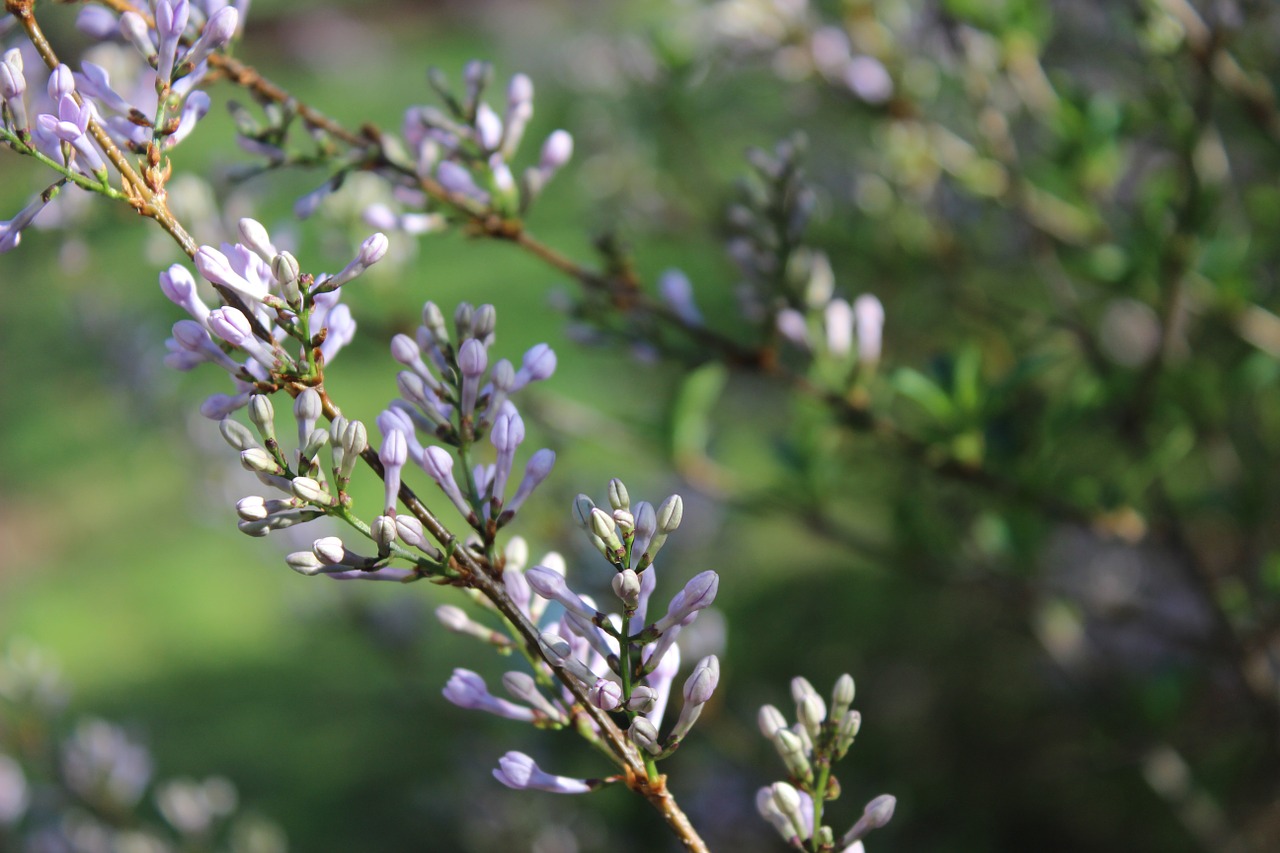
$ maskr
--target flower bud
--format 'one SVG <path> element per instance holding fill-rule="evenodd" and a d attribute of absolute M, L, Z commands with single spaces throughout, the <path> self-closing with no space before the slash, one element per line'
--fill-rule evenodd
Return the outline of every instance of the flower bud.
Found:
<path fill-rule="evenodd" d="M 311 551 L 301 551 L 288 554 L 285 559 L 289 567 L 302 574 L 311 576 L 319 573 L 326 566 Z"/>
<path fill-rule="evenodd" d="M 763 705 L 758 713 L 758 725 L 761 732 L 766 738 L 773 740 L 775 734 L 778 730 L 787 728 L 787 723 L 785 718 L 779 710 L 773 705 Z"/>
<path fill-rule="evenodd" d="M 607 678 L 601 678 L 592 685 L 588 692 L 588 698 L 592 705 L 604 711 L 611 711 L 618 707 L 621 702 L 622 694 L 622 688 L 620 684 Z"/>
<path fill-rule="evenodd" d="M 816 692 L 804 696 L 797 706 L 797 710 L 799 719 L 812 739 L 816 741 L 820 738 L 823 724 L 826 718 L 826 704 Z"/>
<path fill-rule="evenodd" d="M 843 718 L 853 702 L 855 695 L 855 684 L 852 676 L 846 673 L 838 677 L 833 689 L 830 719 L 839 721 Z"/>
<path fill-rule="evenodd" d="M 331 496 L 321 483 L 310 477 L 296 477 L 291 482 L 293 494 L 299 498 L 308 502 L 324 506 L 332 506 L 336 504 L 336 500 Z"/>
<path fill-rule="evenodd" d="M 246 217 L 240 219 L 238 223 L 238 230 L 241 238 L 240 243 L 253 252 L 265 263 L 271 265 L 279 253 L 271 241 L 268 231 L 261 223 L 254 219 Z"/>
<path fill-rule="evenodd" d="M 629 738 L 640 748 L 651 754 L 659 754 L 662 749 L 658 741 L 658 732 L 655 726 L 645 716 L 637 716 L 632 722 L 628 730 Z"/>
<path fill-rule="evenodd" d="M 265 507 L 265 500 L 260 496 L 251 496 L 240 499 L 236 505 L 237 516 L 246 521 L 259 521 L 267 518 L 268 513 Z"/>
<path fill-rule="evenodd" d="M 629 611 L 634 611 L 638 603 L 641 587 L 639 576 L 634 570 L 628 568 L 614 576 L 612 583 L 612 587 L 615 594 L 623 603 L 625 608 Z"/>
<path fill-rule="evenodd" d="M 248 414 L 251 421 L 257 429 L 264 441 L 270 441 L 275 439 L 274 421 L 274 412 L 272 404 L 268 396 L 263 394 L 255 394 L 250 397 L 248 409 Z"/>
<path fill-rule="evenodd" d="M 637 713 L 647 715 L 654 709 L 658 696 L 657 691 L 653 688 L 646 685 L 640 685 L 633 688 L 631 696 L 627 703 L 627 708 Z"/>
<path fill-rule="evenodd" d="M 272 455 L 262 448 L 257 446 L 251 446 L 241 452 L 240 457 L 242 466 L 251 471 L 275 475 L 282 475 L 286 472 L 277 462 Z"/>
<path fill-rule="evenodd" d="M 313 553 L 323 562 L 328 565 L 336 565 L 343 564 L 346 559 L 347 553 L 343 541 L 338 537 L 331 536 L 318 539 L 313 542 Z"/>
<path fill-rule="evenodd" d="M 257 441 L 249 429 L 239 422 L 230 418 L 224 418 L 219 421 L 219 430 L 225 441 L 234 449 L 241 451 L 258 446 Z"/>
<path fill-rule="evenodd" d="M 659 533 L 669 534 L 675 531 L 681 523 L 683 512 L 683 505 L 682 498 L 678 495 L 671 495 L 657 508 L 657 529 Z"/>
<path fill-rule="evenodd" d="M 615 510 L 626 510 L 630 508 L 630 500 L 628 491 L 623 481 L 617 478 L 610 479 L 608 490 L 608 496 L 611 507 Z"/>
<path fill-rule="evenodd" d="M 370 526 L 372 539 L 377 544 L 379 555 L 384 557 L 389 554 L 392 545 L 397 539 L 397 526 L 394 518 L 386 515 L 377 516 Z"/>

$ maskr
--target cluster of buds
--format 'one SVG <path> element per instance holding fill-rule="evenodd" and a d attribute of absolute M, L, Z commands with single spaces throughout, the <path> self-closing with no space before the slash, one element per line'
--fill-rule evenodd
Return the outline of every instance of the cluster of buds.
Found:
<path fill-rule="evenodd" d="M 730 207 L 727 218 L 734 233 L 727 250 L 743 278 L 737 291 L 744 315 L 760 324 L 767 335 L 776 335 L 810 359 L 818 380 L 840 392 L 873 375 L 881 357 L 884 308 L 876 296 L 863 293 L 851 302 L 836 293 L 836 278 L 827 254 L 802 245 L 803 235 L 817 202 L 811 187 L 807 186 L 799 161 L 804 145 L 801 139 L 781 142 L 772 153 L 755 148 L 747 154 L 755 175 L 739 184 L 741 199 Z M 668 302 L 679 312 L 680 304 L 664 292 Z"/>
<path fill-rule="evenodd" d="M 526 568 L 527 546 L 515 538 L 506 551 L 502 579 L 513 604 L 538 628 L 541 659 L 533 674 L 509 672 L 502 682 L 515 702 L 490 695 L 481 676 L 465 670 L 456 671 L 444 693 L 453 704 L 555 729 L 574 723 L 590 737 L 597 733 L 596 724 L 582 712 L 580 696 L 597 709 L 613 715 L 648 764 L 673 754 L 712 698 L 721 674 L 716 655 L 701 658 L 683 683 L 681 712 L 665 734 L 660 733 L 681 662 L 676 637 L 715 600 L 719 576 L 712 570 L 695 575 L 670 601 L 663 616 L 650 619 L 649 603 L 656 584 L 655 557 L 682 520 L 683 506 L 680 496 L 671 496 L 658 507 L 643 501 L 632 505 L 625 485 L 616 479 L 610 482 L 608 510 L 580 494 L 573 511 L 588 537 L 614 571 L 611 586 L 620 606 L 617 612 L 603 613 L 592 600 L 568 587 L 564 559 L 551 553 L 538 565 Z M 509 752 L 493 775 L 508 786 L 577 793 L 593 789 L 609 780 L 574 780 L 542 773 L 528 756 Z M 448 629 L 506 648 L 518 641 L 469 619 L 459 608 L 445 607 L 437 613 Z M 553 676 L 561 674 L 579 689 L 552 691 Z M 549 605 L 559 605 L 548 619 Z"/>
<path fill-rule="evenodd" d="M 392 508 L 366 526 L 351 514 L 352 501 L 346 490 L 356 465 L 368 447 L 367 430 L 361 422 L 335 417 L 327 429 L 318 424 L 323 414 L 323 402 L 317 390 L 308 387 L 294 400 L 293 413 L 297 426 L 298 448 L 291 458 L 285 454 L 276 435 L 274 410 L 267 395 L 252 394 L 247 408 L 254 431 L 228 416 L 219 423 L 223 438 L 239 452 L 242 466 L 256 475 L 262 483 L 284 493 L 286 497 L 269 499 L 255 494 L 242 499 L 236 505 L 239 529 L 250 536 L 260 536 L 328 515 L 348 521 L 373 541 L 378 552 L 367 557 L 349 550 L 337 536 L 317 538 L 311 550 L 290 553 L 285 562 L 296 571 L 306 575 L 323 574 L 335 579 L 412 581 L 436 570 L 443 555 L 427 542 L 421 523 L 411 516 L 398 517 Z M 412 568 L 392 567 L 388 564 L 394 556 L 411 562 Z M 330 448 L 330 465 L 322 466 L 319 455 L 326 446 Z M 382 456 L 386 465 L 397 450 L 384 446 Z M 398 488 L 398 477 L 388 480 L 388 490 Z"/>
<path fill-rule="evenodd" d="M 831 766 L 846 755 L 861 727 L 861 714 L 851 708 L 855 693 L 854 680 L 846 673 L 837 679 L 831 697 L 830 708 L 808 680 L 802 677 L 794 678 L 790 687 L 798 721 L 789 727 L 783 713 L 773 705 L 765 705 L 759 710 L 758 721 L 761 732 L 774 746 L 787 769 L 789 779 L 761 788 L 757 794 L 757 807 L 760 813 L 792 847 L 801 850 L 849 853 L 862 853 L 862 840 L 871 830 L 884 826 L 892 817 L 897 800 L 890 795 L 881 795 L 869 801 L 860 819 L 838 840 L 832 828 L 822 823 L 824 802 L 836 799 L 842 790 Z"/>
<path fill-rule="evenodd" d="M 207 361 L 226 369 L 236 383 L 236 394 L 215 394 L 200 409 L 208 418 L 221 419 L 245 405 L 255 391 L 272 391 L 289 381 L 314 382 L 322 368 L 353 338 L 356 324 L 348 307 L 340 303 L 340 287 L 362 273 L 388 253 L 388 239 L 379 232 L 364 240 L 355 258 L 336 274 L 316 277 L 302 273 L 296 259 L 288 251 L 278 251 L 261 223 L 247 218 L 239 221 L 240 242 L 220 248 L 201 246 L 195 255 L 195 266 L 202 277 L 212 283 L 227 304 L 211 310 L 199 294 L 195 279 L 185 267 L 177 263 L 160 274 L 160 287 L 166 296 L 191 316 L 174 324 L 166 365 L 185 371 Z"/>
<path fill-rule="evenodd" d="M 543 143 L 537 164 L 527 167 L 517 179 L 512 163 L 533 114 L 533 83 L 523 74 L 513 75 L 506 88 L 505 106 L 500 113 L 483 99 L 493 75 L 490 64 L 473 60 L 463 69 L 464 92 L 455 95 L 442 71 L 433 68 L 428 80 L 445 107 L 413 106 L 406 111 L 402 130 L 418 176 L 433 176 L 447 191 L 506 216 L 523 212 L 573 154 L 573 137 L 565 130 L 554 130 Z M 377 216 L 387 215 L 379 209 Z"/>
<path fill-rule="evenodd" d="M 397 376 L 398 398 L 377 419 L 386 441 L 404 445 L 405 456 L 421 466 L 470 525 L 490 539 L 497 528 L 507 523 L 552 470 L 555 452 L 543 448 L 532 454 L 513 496 L 506 495 L 517 451 L 525 436 L 524 422 L 510 397 L 530 383 L 547 379 L 553 374 L 557 363 L 555 352 L 546 344 L 537 344 L 525 352 L 518 369 L 507 358 L 491 363 L 489 351 L 495 340 L 496 312 L 493 306 L 461 303 L 454 312 L 452 335 L 440 307 L 428 301 L 422 311 L 423 322 L 412 336 L 398 333 L 391 342 L 392 357 L 404 367 Z M 495 451 L 494 463 L 471 463 L 471 447 L 487 436 Z M 455 448 L 463 466 L 461 486 L 455 476 L 453 455 L 444 447 L 420 443 L 418 433 Z"/>

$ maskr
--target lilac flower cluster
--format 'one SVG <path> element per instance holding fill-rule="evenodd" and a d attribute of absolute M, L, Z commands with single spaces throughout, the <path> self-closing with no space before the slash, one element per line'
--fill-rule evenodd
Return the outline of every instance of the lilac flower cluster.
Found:
<path fill-rule="evenodd" d="M 520 73 L 511 78 L 506 88 L 505 105 L 499 112 L 483 99 L 493 75 L 490 64 L 473 60 L 463 69 L 464 93 L 455 96 L 442 72 L 434 70 L 429 80 L 445 106 L 416 105 L 405 111 L 402 131 L 412 165 L 411 171 L 420 177 L 431 177 L 448 192 L 485 210 L 508 216 L 524 212 L 549 181 L 572 158 L 574 138 L 563 129 L 553 131 L 543 142 L 537 162 L 525 168 L 518 178 L 513 162 L 534 112 L 534 89 L 531 79 Z M 398 227 L 416 234 L 439 227 L 439 221 L 417 213 L 399 213 L 384 205 L 375 205 L 365 211 L 365 221 L 378 228 Z M 409 204 L 424 205 L 426 199 L 405 187 L 400 196 Z"/>
<path fill-rule="evenodd" d="M 507 523 L 550 472 L 555 460 L 555 453 L 545 448 L 532 454 L 514 494 L 508 499 L 507 494 L 517 451 L 525 437 L 525 425 L 510 396 L 529 384 L 550 378 L 558 363 L 553 349 L 540 343 L 526 351 L 518 369 L 506 358 L 491 363 L 489 352 L 495 339 L 496 311 L 492 305 L 460 304 L 454 313 L 452 336 L 440 307 L 429 301 L 423 307 L 422 322 L 413 336 L 398 333 L 391 342 L 391 356 L 405 368 L 396 376 L 400 397 L 379 415 L 377 423 L 387 443 L 404 448 L 387 469 L 398 478 L 400 467 L 409 459 L 423 468 L 468 524 L 491 539 L 497 528 Z M 494 450 L 494 462 L 485 464 L 472 460 L 472 446 L 487 436 Z M 420 443 L 419 434 L 455 448 L 462 464 L 461 480 L 455 475 L 453 455 L 444 447 Z"/>
<path fill-rule="evenodd" d="M 118 16 L 102 6 L 85 6 L 78 21 L 81 29 L 98 40 L 132 45 L 146 64 L 125 86 L 113 81 L 105 65 L 84 60 L 78 73 L 63 63 L 53 69 L 46 83 L 47 98 L 35 88 L 28 103 L 27 57 L 17 48 L 5 52 L 0 67 L 0 138 L 16 151 L 36 157 L 85 189 L 118 196 L 110 185 L 110 172 L 104 157 L 108 147 L 147 154 L 152 181 L 162 186 L 168 168 L 161 169 L 162 155 L 185 139 L 212 105 L 208 95 L 197 88 L 207 75 L 209 55 L 226 47 L 237 32 L 249 2 L 243 0 L 231 6 L 223 0 L 158 0 L 151 15 L 129 10 Z M 48 192 L 37 199 L 18 216 L 0 226 L 0 253 L 16 246 L 20 233 L 51 198 Z"/>
<path fill-rule="evenodd" d="M 566 673 L 591 705 L 622 720 L 632 743 L 649 762 L 665 758 L 676 750 L 714 694 L 721 673 L 716 655 L 701 658 L 683 683 L 681 712 L 664 736 L 661 732 L 682 656 L 675 639 L 715 600 L 719 580 L 716 571 L 700 572 L 672 597 L 663 615 L 651 619 L 650 600 L 656 585 L 655 556 L 682 519 L 683 503 L 676 494 L 657 507 L 642 501 L 633 506 L 624 483 L 615 479 L 609 485 L 609 510 L 597 506 L 584 494 L 575 500 L 574 514 L 592 543 L 614 570 L 612 589 L 620 604 L 619 612 L 603 613 L 592 600 L 567 586 L 564 560 L 551 553 L 538 565 L 526 568 L 527 548 L 518 538 L 507 548 L 502 576 L 506 591 L 521 613 L 538 629 L 541 658 L 532 675 L 512 670 L 501 679 L 510 699 L 493 696 L 479 674 L 458 668 L 443 693 L 454 704 L 549 728 L 564 728 L 572 723 L 594 743 L 600 732 L 569 689 L 552 690 L 555 669 Z M 528 756 L 508 752 L 493 775 L 512 788 L 535 788 L 562 793 L 582 793 L 614 780 L 569 779 L 542 773 Z M 457 608 L 444 606 L 437 614 L 447 629 L 505 647 L 516 641 L 473 621 Z M 551 602 L 559 606 L 548 615 Z"/>
<path fill-rule="evenodd" d="M 831 765 L 846 755 L 861 727 L 861 714 L 851 707 L 856 692 L 852 676 L 844 674 L 836 680 L 829 707 L 810 682 L 802 677 L 793 678 L 791 692 L 796 708 L 797 722 L 789 727 L 782 712 L 772 705 L 764 705 L 758 713 L 760 731 L 774 746 L 788 771 L 789 781 L 781 781 L 759 789 L 756 801 L 759 812 L 791 846 L 803 850 L 811 839 L 817 845 L 809 849 L 838 850 L 847 853 L 863 853 L 862 839 L 872 830 L 884 826 L 892 817 L 897 800 L 889 795 L 881 795 L 868 803 L 861 818 L 837 841 L 831 827 L 823 824 L 823 804 L 839 796 L 840 787 L 831 772 Z"/>
<path fill-rule="evenodd" d="M 174 324 L 165 363 L 178 370 L 188 370 L 208 361 L 228 371 L 236 386 L 234 394 L 217 394 L 207 399 L 200 411 L 207 417 L 220 420 L 247 404 L 254 391 L 272 391 L 289 381 L 308 381 L 315 377 L 318 366 L 331 362 L 354 336 L 356 324 L 348 307 L 340 302 L 340 286 L 351 281 L 386 255 L 389 243 L 383 234 L 374 234 L 363 242 L 355 258 L 336 274 L 316 277 L 302 273 L 293 254 L 276 250 L 265 228 L 253 219 L 240 220 L 240 243 L 200 247 L 194 259 L 198 273 L 216 288 L 227 304 L 211 309 L 201 296 L 194 277 L 182 264 L 176 264 L 160 274 L 160 287 L 166 296 L 191 316 Z"/>

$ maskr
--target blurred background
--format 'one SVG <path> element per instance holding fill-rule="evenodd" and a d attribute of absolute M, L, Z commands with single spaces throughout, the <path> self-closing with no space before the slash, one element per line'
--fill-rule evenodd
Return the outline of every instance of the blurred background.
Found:
<path fill-rule="evenodd" d="M 789 709 L 788 679 L 803 673 L 824 693 L 842 671 L 855 675 L 864 731 L 838 774 L 844 796 L 827 811 L 841 832 L 875 794 L 895 793 L 899 809 L 872 850 L 1257 851 L 1280 849 L 1277 659 L 1280 563 L 1274 478 L 1280 446 L 1276 230 L 1280 225 L 1280 124 L 1271 95 L 1280 22 L 1269 3 L 1233 2 L 663 0 L 659 2 L 311 3 L 255 0 L 237 57 L 347 126 L 398 130 L 406 106 L 435 102 L 424 72 L 435 65 L 455 80 L 475 56 L 495 63 L 495 104 L 511 73 L 529 73 L 538 91 L 525 157 L 556 127 L 575 134 L 576 154 L 526 220 L 542 240 L 589 263 L 598 237 L 616 234 L 645 283 L 681 268 L 710 324 L 746 341 L 758 330 L 735 321 L 734 206 L 757 195 L 744 152 L 802 133 L 815 214 L 806 242 L 829 255 L 839 294 L 875 293 L 886 305 L 885 355 L 871 405 L 913 439 L 908 445 L 848 425 L 783 384 L 748 373 L 707 373 L 705 352 L 669 359 L 626 320 L 582 303 L 574 283 L 511 246 L 449 233 L 393 239 L 393 257 L 345 290 L 360 330 L 328 377 L 345 412 L 371 420 L 396 393 L 389 337 L 417 326 L 422 301 L 495 303 L 499 353 L 512 359 L 540 340 L 557 348 L 560 369 L 525 402 L 530 446 L 557 450 L 557 470 L 521 516 L 534 557 L 559 549 L 584 588 L 603 593 L 608 575 L 571 522 L 575 493 L 603 500 L 609 477 L 622 477 L 636 500 L 683 494 L 686 520 L 661 557 L 668 596 L 701 569 L 722 574 L 718 611 L 690 642 L 724 657 L 720 691 L 668 769 L 675 790 L 714 850 L 782 849 L 754 808 L 754 791 L 783 774 L 754 717 L 763 702 Z M 110 718 L 149 750 L 158 776 L 232 779 L 244 810 L 273 819 L 296 851 L 675 850 L 654 814 L 619 788 L 576 799 L 507 791 L 489 776 L 504 751 L 522 748 L 556 773 L 590 776 L 603 770 L 571 737 L 533 731 L 451 707 L 439 693 L 455 665 L 498 678 L 505 662 L 438 626 L 431 611 L 460 597 L 430 585 L 347 585 L 296 576 L 281 558 L 321 533 L 251 539 L 234 532 L 234 500 L 257 491 L 197 406 L 224 385 L 210 370 L 177 375 L 160 364 L 176 309 L 159 295 L 155 272 L 180 258 L 165 238 L 106 201 L 67 197 L 0 262 L 0 638 L 13 672 L 35 647 L 66 681 L 66 713 L 25 722 L 24 737 L 59 742 L 82 716 Z M 202 243 L 228 239 L 237 217 L 253 214 L 313 269 L 338 269 L 369 230 L 359 213 L 388 193 L 374 176 L 354 174 L 305 226 L 292 219 L 293 202 L 329 177 L 323 169 L 278 171 L 249 179 L 224 102 L 244 96 L 214 84 L 214 109 L 175 157 L 174 205 Z M 46 184 L 13 155 L 0 158 L 0 212 L 9 217 Z M 38 7 L 60 54 L 84 49 L 72 6 Z"/>

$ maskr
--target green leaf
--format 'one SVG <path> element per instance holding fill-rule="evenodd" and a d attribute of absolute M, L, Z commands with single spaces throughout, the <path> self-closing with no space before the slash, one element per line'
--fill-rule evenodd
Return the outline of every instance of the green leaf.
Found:
<path fill-rule="evenodd" d="M 939 385 L 918 371 L 911 368 L 903 368 L 896 370 L 892 377 L 891 384 L 896 391 L 921 406 L 931 417 L 940 422 L 950 422 L 955 418 L 956 410 L 952 401 Z"/>
<path fill-rule="evenodd" d="M 685 378 L 676 394 L 672 411 L 671 430 L 672 453 L 677 458 L 686 458 L 692 456 L 705 456 L 711 434 L 711 416 L 727 383 L 728 369 L 722 363 L 710 362 L 691 371 Z"/>

